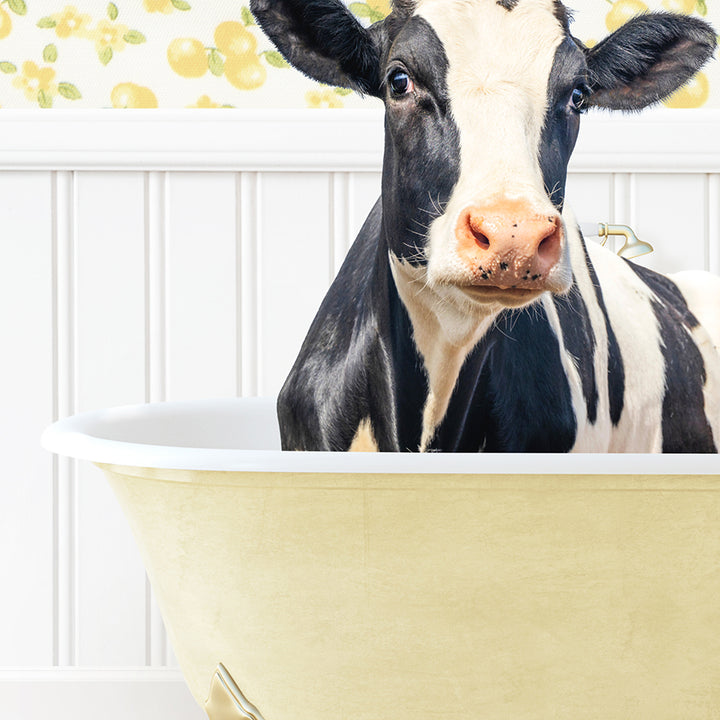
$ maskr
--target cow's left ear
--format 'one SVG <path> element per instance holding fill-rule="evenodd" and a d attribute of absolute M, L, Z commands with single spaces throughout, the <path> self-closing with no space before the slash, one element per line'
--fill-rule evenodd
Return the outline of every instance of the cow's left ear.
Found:
<path fill-rule="evenodd" d="M 593 48 L 586 51 L 591 92 L 587 100 L 587 105 L 617 110 L 638 110 L 665 99 L 690 79 L 712 55 L 716 45 L 716 35 L 711 26 L 700 19 L 669 13 L 648 13 L 633 18 Z"/>
<path fill-rule="evenodd" d="M 364 94 L 379 95 L 381 85 L 379 51 L 373 39 L 373 33 L 363 27 L 340 0 L 250 0 L 250 8 L 259 24 L 289 63 L 313 79 L 329 85 L 339 86 L 356 90 Z"/>

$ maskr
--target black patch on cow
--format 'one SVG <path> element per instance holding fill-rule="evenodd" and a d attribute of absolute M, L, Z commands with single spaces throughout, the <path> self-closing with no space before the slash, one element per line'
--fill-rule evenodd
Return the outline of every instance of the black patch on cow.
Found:
<path fill-rule="evenodd" d="M 590 259 L 584 239 L 582 239 L 583 248 L 586 264 L 595 293 L 596 299 L 604 318 L 608 342 L 608 386 L 610 419 L 613 425 L 617 426 L 620 420 L 624 406 L 625 384 L 625 373 L 623 360 L 619 345 L 607 311 L 600 283 L 593 265 Z"/>
<path fill-rule="evenodd" d="M 549 323 L 543 307 L 539 303 L 523 310 L 505 311 L 499 316 L 495 324 L 469 355 L 462 369 L 446 415 L 429 449 L 471 452 L 568 452 L 575 443 L 577 427 L 569 383 L 563 367 L 558 341 Z"/>
<path fill-rule="evenodd" d="M 596 340 L 584 300 L 574 279 L 570 291 L 564 296 L 553 296 L 553 300 L 560 322 L 565 349 L 574 358 L 586 404 L 587 418 L 592 425 L 596 422 L 599 395 L 597 385 L 594 365 L 596 346 Z"/>
<path fill-rule="evenodd" d="M 518 4 L 519 0 L 496 0 L 496 4 L 502 7 L 508 11 L 512 11 Z"/>
<path fill-rule="evenodd" d="M 699 323 L 691 311 L 678 287 L 666 276 L 661 275 L 641 266 L 628 262 L 630 266 L 651 289 L 657 298 L 652 304 L 659 326 L 662 352 L 665 363 L 665 393 L 663 398 L 662 421 L 663 452 L 674 453 L 696 452 L 701 453 L 713 453 L 717 451 L 712 432 L 705 413 L 703 389 L 706 381 L 706 372 L 702 355 L 690 333 Z"/>
<path fill-rule="evenodd" d="M 634 17 L 594 47 L 586 51 L 592 92 L 589 100 L 590 104 L 611 109 L 638 110 L 664 99 L 688 81 L 712 55 L 716 45 L 715 31 L 710 25 L 696 18 L 667 13 L 646 13 Z"/>
<path fill-rule="evenodd" d="M 395 39 L 387 60 L 388 76 L 398 69 L 409 74 L 415 86 L 414 93 L 395 99 L 386 89 L 386 136 L 382 183 L 384 233 L 391 251 L 398 257 L 416 265 L 427 264 L 425 249 L 428 229 L 435 218 L 441 215 L 459 178 L 460 168 L 460 145 L 459 132 L 451 113 L 447 82 L 448 62 L 443 45 L 431 25 L 423 18 L 415 16 L 408 21 Z"/>
<path fill-rule="evenodd" d="M 548 107 L 540 141 L 539 160 L 546 191 L 553 204 L 561 211 L 563 207 L 568 163 L 576 142 L 579 130 L 579 115 L 571 105 L 573 90 L 584 82 L 586 66 L 584 55 L 572 38 L 568 36 L 557 48 L 548 82 Z"/>

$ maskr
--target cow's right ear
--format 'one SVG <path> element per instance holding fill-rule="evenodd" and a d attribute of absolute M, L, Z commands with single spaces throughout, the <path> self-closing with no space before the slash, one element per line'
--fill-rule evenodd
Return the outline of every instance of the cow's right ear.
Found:
<path fill-rule="evenodd" d="M 259 24 L 289 63 L 313 79 L 329 85 L 344 87 L 366 94 L 380 96 L 381 87 L 379 50 L 373 39 L 372 33 L 363 27 L 340 0 L 250 0 L 250 7 Z"/>

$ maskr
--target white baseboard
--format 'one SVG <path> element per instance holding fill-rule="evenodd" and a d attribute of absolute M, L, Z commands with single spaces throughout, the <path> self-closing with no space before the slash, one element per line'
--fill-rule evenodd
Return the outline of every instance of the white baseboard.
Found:
<path fill-rule="evenodd" d="M 207 720 L 206 715 L 193 699 L 179 671 L 159 669 L 116 670 L 68 668 L 54 668 L 46 670 L 0 670 L 0 717 L 4 720 L 118 720 Z"/>

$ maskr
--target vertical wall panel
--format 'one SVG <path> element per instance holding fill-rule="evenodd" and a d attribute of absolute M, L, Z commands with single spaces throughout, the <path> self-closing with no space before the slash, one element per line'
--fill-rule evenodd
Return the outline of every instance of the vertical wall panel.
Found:
<path fill-rule="evenodd" d="M 167 349 L 167 399 L 232 396 L 237 394 L 237 297 L 236 293 L 237 249 L 236 177 L 229 173 L 171 173 L 167 188 L 168 218 L 166 247 Z"/>
<path fill-rule="evenodd" d="M 295 358 L 312 319 L 329 285 L 329 245 L 330 241 L 329 202 L 329 176 L 324 173 L 263 173 L 260 201 L 262 232 L 258 249 L 259 263 L 259 303 L 260 331 L 258 340 L 261 359 L 259 370 L 259 394 L 274 394 L 279 390 Z"/>
<path fill-rule="evenodd" d="M 720 174 L 710 174 L 707 178 L 707 198 L 706 212 L 707 230 L 706 235 L 708 268 L 712 273 L 720 274 Z"/>
<path fill-rule="evenodd" d="M 0 564 L 3 580 L 0 595 L 0 666 L 51 664 L 53 657 L 53 508 L 52 457 L 39 448 L 40 432 L 53 419 L 52 240 L 52 194 L 50 173 L 0 173 L 0 336 L 3 342 L 0 357 L 0 447 L 2 451 L 2 470 L 0 474 Z"/>
<path fill-rule="evenodd" d="M 592 225 L 594 234 L 596 231 L 595 226 L 602 222 L 612 222 L 612 178 L 611 174 L 577 173 L 569 175 L 566 188 L 566 201 L 572 209 L 578 222 L 583 225 Z M 587 235 L 587 240 L 600 242 L 596 234 Z M 607 245 L 612 248 L 612 238 Z"/>
<path fill-rule="evenodd" d="M 77 236 L 75 246 L 77 320 L 76 325 L 76 361 L 78 410 L 145 401 L 145 250 L 144 179 L 141 173 L 79 173 L 76 185 Z M 82 463 L 77 490 L 77 662 L 82 665 L 103 666 L 142 665 L 145 661 L 145 573 L 127 524 L 106 482 L 98 470 Z"/>
<path fill-rule="evenodd" d="M 76 324 L 75 263 L 76 221 L 76 187 L 74 173 L 66 171 L 54 173 L 53 182 L 54 207 L 53 234 L 55 263 L 53 289 L 54 296 L 55 376 L 55 411 L 57 417 L 64 418 L 76 412 L 75 328 Z M 76 549 L 77 545 L 76 510 L 77 460 L 58 456 L 54 461 L 54 599 L 55 605 L 54 662 L 62 667 L 76 664 Z"/>
<path fill-rule="evenodd" d="M 244 396 L 254 396 L 258 394 L 258 379 L 260 360 L 258 337 L 259 327 L 258 298 L 258 250 L 262 229 L 259 214 L 259 198 L 261 183 L 259 174 L 254 172 L 238 174 L 236 181 L 236 207 L 238 219 L 238 253 L 237 288 L 238 322 L 237 336 L 239 346 L 238 359 L 238 392 Z"/>
<path fill-rule="evenodd" d="M 332 207 L 333 231 L 331 280 L 335 276 L 345 258 L 347 252 L 355 240 L 370 211 L 380 195 L 380 173 L 357 172 L 355 173 L 333 173 L 333 180 Z"/>
<path fill-rule="evenodd" d="M 353 173 L 351 176 L 349 212 L 350 242 L 354 241 L 366 218 L 380 196 L 381 186 L 381 173 L 366 172 L 364 173 Z"/>
<path fill-rule="evenodd" d="M 652 244 L 656 251 L 646 257 L 644 264 L 655 269 L 667 272 L 695 269 L 706 269 L 706 211 L 705 206 L 706 196 L 704 174 L 657 174 L 636 175 L 635 208 L 636 219 L 634 228 L 640 238 Z"/>

